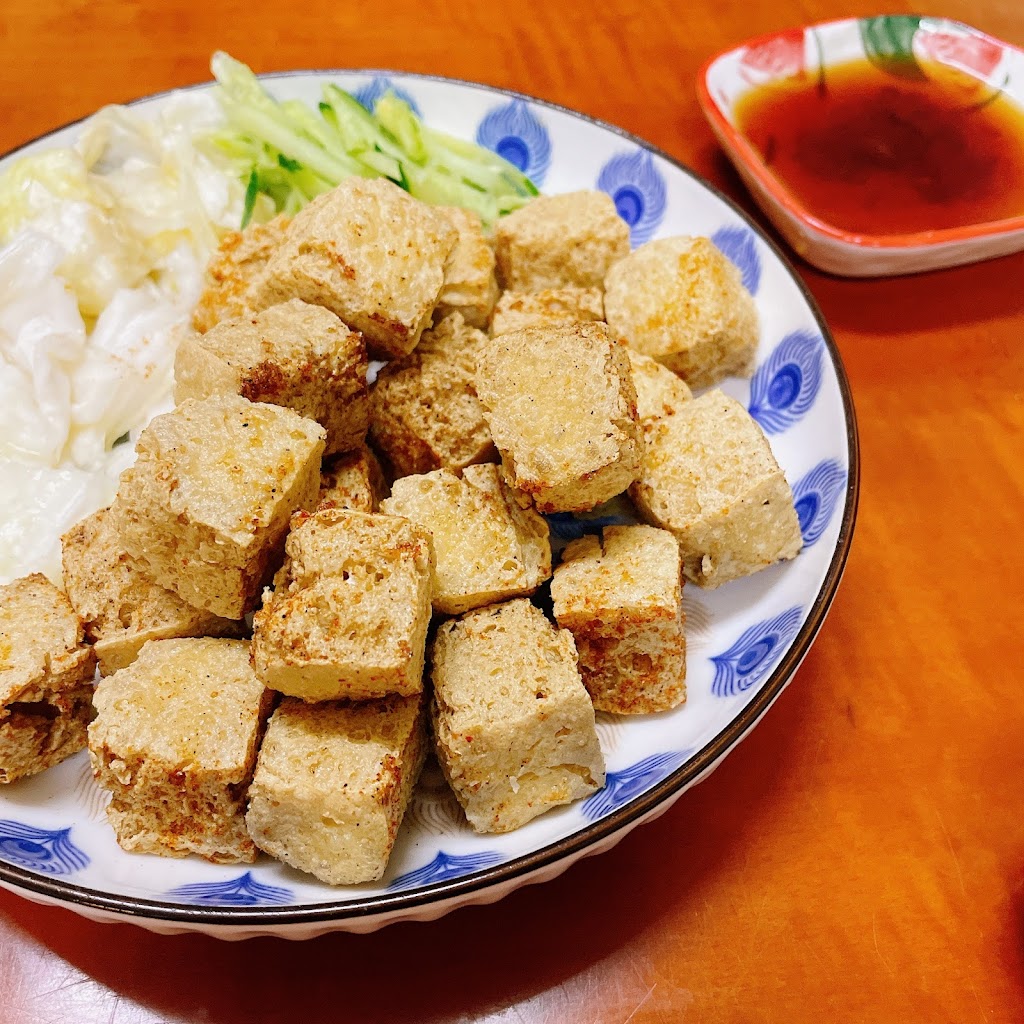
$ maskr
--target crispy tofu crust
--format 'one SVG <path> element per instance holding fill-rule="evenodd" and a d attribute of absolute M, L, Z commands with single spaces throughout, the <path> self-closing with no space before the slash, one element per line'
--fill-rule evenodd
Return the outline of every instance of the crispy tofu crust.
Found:
<path fill-rule="evenodd" d="M 353 177 L 313 200 L 294 217 L 283 240 L 267 262 L 258 287 L 257 303 L 261 309 L 295 297 L 326 308 L 364 335 L 370 354 L 381 359 L 398 358 L 410 353 L 429 324 L 444 282 L 444 269 L 458 236 L 448 219 L 387 180 Z"/>
<path fill-rule="evenodd" d="M 567 287 L 602 287 L 606 275 L 613 265 L 630 253 L 630 234 L 628 224 L 618 215 L 611 197 L 599 191 L 579 191 L 565 194 L 536 197 L 525 206 L 499 219 L 494 230 L 495 251 L 498 282 L 504 290 L 527 291 Z"/>
<path fill-rule="evenodd" d="M 54 766 L 85 746 L 86 729 L 92 718 L 92 682 L 96 665 L 93 649 L 83 642 L 83 627 L 65 595 L 41 574 L 34 574 L 0 587 L 0 783 L 7 784 Z"/>
<path fill-rule="evenodd" d="M 679 236 L 648 242 L 610 269 L 605 281 L 605 312 L 608 325 L 636 350 L 654 358 L 679 375 L 694 389 L 707 387 L 730 375 L 749 376 L 753 370 L 760 329 L 757 309 L 734 264 L 707 238 Z"/>
<path fill-rule="evenodd" d="M 683 626 L 681 563 L 678 545 L 671 532 L 647 526 L 614 526 L 606 528 L 601 539 L 591 534 L 570 542 L 563 552 L 561 564 L 556 568 L 551 589 L 557 623 L 572 632 L 578 650 L 580 674 L 597 710 L 620 714 L 650 713 L 674 708 L 685 700 L 686 650 Z"/>
<path fill-rule="evenodd" d="M 322 427 L 286 408 L 248 401 L 236 395 L 219 395 L 199 401 L 189 399 L 171 412 L 155 418 L 138 438 L 136 463 L 122 474 L 117 499 L 109 512 L 122 545 L 158 584 L 172 590 L 189 604 L 227 618 L 240 619 L 257 604 L 263 581 L 276 569 L 292 512 L 315 507 L 319 490 L 319 472 L 325 434 Z"/>
<path fill-rule="evenodd" d="M 540 512 L 584 512 L 624 491 L 638 475 L 644 442 L 637 419 L 636 394 L 625 346 L 615 343 L 604 324 L 589 323 L 530 329 L 492 338 L 479 360 L 476 387 L 508 480 L 515 488 L 529 495 Z"/>
<path fill-rule="evenodd" d="M 269 258 L 281 243 L 290 221 L 288 217 L 281 215 L 264 224 L 252 223 L 242 232 L 230 232 L 224 236 L 206 268 L 205 285 L 193 314 L 192 325 L 197 332 L 204 333 L 221 321 L 249 314 L 254 311 L 256 285 Z"/>
<path fill-rule="evenodd" d="M 468 325 L 478 328 L 485 328 L 500 292 L 495 277 L 495 258 L 493 248 L 483 233 L 480 217 L 474 212 L 457 207 L 435 207 L 436 212 L 444 215 L 457 231 L 457 240 L 445 265 L 444 282 L 434 313 L 434 321 L 438 322 L 454 312 L 459 313 Z"/>
<path fill-rule="evenodd" d="M 257 853 L 243 823 L 247 794 L 272 696 L 257 679 L 249 663 L 249 644 L 238 640 L 202 638 L 160 640 L 146 643 L 134 663 L 99 682 L 95 696 L 97 716 L 89 729 L 90 758 L 97 783 L 112 794 L 106 813 L 120 846 L 128 851 L 180 857 L 193 853 L 216 863 L 252 863 Z"/>
<path fill-rule="evenodd" d="M 497 456 L 475 386 L 477 357 L 487 339 L 481 332 L 466 325 L 459 313 L 453 313 L 423 336 L 417 349 L 406 358 L 386 365 L 380 372 L 371 393 L 370 439 L 392 468 L 394 477 L 427 473 L 443 467 L 458 472 L 470 465 L 496 460 Z"/>
<path fill-rule="evenodd" d="M 647 448 L 639 477 L 629 493 L 646 521 L 672 531 L 678 540 L 687 579 L 709 589 L 798 555 L 803 543 L 792 492 L 761 428 L 742 405 L 715 389 L 653 422 L 647 433 Z"/>
<path fill-rule="evenodd" d="M 427 747 L 425 699 L 421 696 L 393 697 L 360 703 L 326 702 L 313 705 L 285 697 L 269 723 L 251 788 L 246 823 L 251 837 L 262 850 L 293 867 L 330 884 L 357 884 L 382 878 L 406 809 L 422 767 Z"/>
<path fill-rule="evenodd" d="M 576 668 L 576 651 L 570 632 L 557 629 L 525 598 L 476 610 L 440 626 L 432 649 L 434 696 L 432 716 L 437 753 L 441 766 L 472 827 L 479 832 L 510 832 L 553 807 L 590 795 L 605 784 L 605 767 L 596 732 L 594 709 Z"/>
<path fill-rule="evenodd" d="M 312 702 L 339 699 L 372 699 L 394 693 L 408 695 L 421 692 L 425 641 L 429 623 L 433 560 L 430 533 L 402 517 L 323 508 L 311 516 L 301 513 L 294 517 L 286 545 L 287 560 L 275 579 L 275 589 L 254 618 L 253 663 L 260 678 L 274 690 Z"/>
<path fill-rule="evenodd" d="M 460 614 L 473 608 L 510 598 L 532 594 L 551 575 L 551 552 L 547 522 L 530 508 L 522 508 L 495 465 L 467 466 L 461 479 L 445 468 L 425 475 L 405 477 L 395 482 L 392 496 L 382 503 L 382 512 L 405 517 L 431 532 L 436 562 L 432 599 L 433 609 L 444 614 Z"/>
<path fill-rule="evenodd" d="M 320 423 L 327 432 L 325 455 L 353 450 L 364 441 L 369 419 L 366 348 L 361 335 L 348 329 L 331 311 L 293 299 L 258 313 L 223 321 L 206 333 L 187 336 L 178 347 L 175 363 L 175 402 L 206 398 L 216 394 L 238 394 L 251 401 L 284 406 Z"/>
<path fill-rule="evenodd" d="M 189 605 L 173 592 L 155 583 L 142 570 L 139 563 L 123 548 L 108 510 L 100 510 L 79 523 L 62 537 L 63 579 L 69 599 L 83 622 L 87 638 L 93 643 L 102 676 L 131 664 L 146 641 L 181 637 L 217 636 L 240 637 L 244 631 L 244 622 L 219 617 Z"/>
<path fill-rule="evenodd" d="M 389 489 L 381 466 L 377 458 L 369 448 L 363 445 L 355 450 L 324 463 L 321 469 L 321 481 L 317 510 L 325 508 L 341 508 L 370 513 L 378 511 L 380 501 L 388 495 Z"/>

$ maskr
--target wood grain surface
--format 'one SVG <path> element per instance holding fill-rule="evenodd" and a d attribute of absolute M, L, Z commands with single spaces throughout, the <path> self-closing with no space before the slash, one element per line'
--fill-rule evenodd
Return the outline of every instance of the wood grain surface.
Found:
<path fill-rule="evenodd" d="M 835 333 L 852 382 L 863 449 L 862 498 L 853 555 L 831 615 L 796 679 L 756 731 L 707 782 L 685 795 L 667 815 L 554 882 L 520 892 L 493 906 L 459 911 L 435 923 L 398 925 L 369 936 L 334 935 L 298 945 L 270 939 L 232 945 L 197 936 L 160 938 L 127 926 L 101 926 L 0 893 L 0 1022 L 186 1021 L 544 1022 L 994 1022 L 1024 1021 L 1024 717 L 1019 618 L 1024 588 L 1024 256 L 967 268 L 890 281 L 842 281 L 799 267 Z M 209 52 L 224 47 L 259 69 L 371 66 L 439 73 L 519 89 L 622 125 L 678 157 L 753 209 L 699 114 L 692 85 L 707 56 L 748 36 L 838 15 L 879 13 L 863 0 L 741 0 L 476 3 L 398 0 L 383 4 L 309 0 L 300 5 L 172 0 L 4 0 L 0 13 L 0 150 L 112 102 L 208 78 Z M 1018 0 L 949 0 L 923 9 L 959 18 L 1024 46 L 1024 14 Z"/>

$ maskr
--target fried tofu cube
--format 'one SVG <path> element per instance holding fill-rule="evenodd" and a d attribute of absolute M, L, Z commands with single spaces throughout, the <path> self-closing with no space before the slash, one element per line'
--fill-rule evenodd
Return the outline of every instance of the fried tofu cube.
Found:
<path fill-rule="evenodd" d="M 83 626 L 65 595 L 41 574 L 34 574 L 0 587 L 0 784 L 9 783 L 52 767 L 86 746 L 86 730 L 93 714 L 92 701 L 95 654 L 83 641 Z"/>
<path fill-rule="evenodd" d="M 324 508 L 311 515 L 297 514 L 286 543 L 287 560 L 275 579 L 275 589 L 254 617 L 253 663 L 260 678 L 274 690 L 311 702 L 340 699 L 371 699 L 392 694 L 410 695 L 421 692 L 426 633 L 429 624 L 433 559 L 429 532 L 401 517 Z"/>
<path fill-rule="evenodd" d="M 193 853 L 216 863 L 252 863 L 257 853 L 244 825 L 246 798 L 272 696 L 252 672 L 248 643 L 230 638 L 163 639 L 146 643 L 135 662 L 100 681 L 95 691 L 96 718 L 89 729 L 89 751 L 97 784 L 112 794 L 106 813 L 121 848 L 130 851 L 178 857 Z"/>
<path fill-rule="evenodd" d="M 457 311 L 469 326 L 485 328 L 499 294 L 495 273 L 495 258 L 493 248 L 483 233 L 480 217 L 474 212 L 458 207 L 435 207 L 436 212 L 443 214 L 457 231 L 457 241 L 449 256 L 444 273 L 444 282 L 434 314 L 434 320 L 438 321 Z"/>
<path fill-rule="evenodd" d="M 628 354 L 632 376 L 637 395 L 638 420 L 646 432 L 654 422 L 676 411 L 679 407 L 692 399 L 692 393 L 685 381 L 662 364 L 650 357 L 629 349 Z"/>
<path fill-rule="evenodd" d="M 437 753 L 441 766 L 472 827 L 479 832 L 510 832 L 551 808 L 591 795 L 604 784 L 605 767 L 596 732 L 594 708 L 578 673 L 576 650 L 570 632 L 556 629 L 539 609 L 523 598 L 478 609 L 440 626 L 433 645 L 434 700 L 432 713 Z"/>
<path fill-rule="evenodd" d="M 122 473 L 116 502 L 110 514 L 123 547 L 140 563 L 145 573 L 191 605 L 230 619 L 241 618 L 256 605 L 264 579 L 274 571 L 292 512 L 315 507 L 319 488 L 319 470 L 325 435 L 323 428 L 289 409 L 250 401 L 236 395 L 220 395 L 199 401 L 188 400 L 169 413 L 154 418 L 138 439 L 136 463 Z"/>
<path fill-rule="evenodd" d="M 444 281 L 444 268 L 457 239 L 457 231 L 444 216 L 387 180 L 353 177 L 313 200 L 294 217 L 284 239 L 268 261 L 259 286 L 258 302 L 261 308 L 295 298 L 332 310 L 350 327 L 363 333 L 372 356 L 386 359 L 403 357 L 415 348 L 424 329 L 428 327 Z"/>
<path fill-rule="evenodd" d="M 750 376 L 760 333 L 757 309 L 735 265 L 707 238 L 680 236 L 646 242 L 610 270 L 605 281 L 605 312 L 608 325 L 638 351 L 656 359 L 683 378 L 694 389 L 707 387 L 730 375 Z"/>
<path fill-rule="evenodd" d="M 427 746 L 425 700 L 421 696 L 393 697 L 360 703 L 329 702 L 312 705 L 285 697 L 269 722 L 252 785 L 246 821 L 252 839 L 268 854 L 329 884 L 356 884 L 380 879 L 385 870 L 403 817 L 423 764 Z"/>
<path fill-rule="evenodd" d="M 380 501 L 390 492 L 378 459 L 368 447 L 362 445 L 355 450 L 340 456 L 324 464 L 321 469 L 319 498 L 317 508 L 340 508 L 366 512 L 377 512 Z"/>
<path fill-rule="evenodd" d="M 676 707 L 685 700 L 686 648 L 683 627 L 681 564 L 678 544 L 670 532 L 648 526 L 607 526 L 601 539 L 590 534 L 569 543 L 554 574 L 551 591 L 557 623 L 572 632 L 579 655 L 579 671 L 596 709 L 617 714 L 651 713 Z"/>
<path fill-rule="evenodd" d="M 637 420 L 636 395 L 626 347 L 615 342 L 604 324 L 588 323 L 527 330 L 492 338 L 479 360 L 476 387 L 509 483 L 532 498 L 540 512 L 584 512 L 624 491 L 638 475 L 644 440 Z"/>
<path fill-rule="evenodd" d="M 353 450 L 364 441 L 369 421 L 366 349 L 361 335 L 350 330 L 331 311 L 294 299 L 255 314 L 221 322 L 206 333 L 185 337 L 177 350 L 175 365 L 175 402 L 205 398 L 218 394 L 238 394 L 251 401 L 284 406 L 320 423 L 327 432 L 325 455 Z"/>
<path fill-rule="evenodd" d="M 487 337 L 464 323 L 459 313 L 449 315 L 431 331 L 425 332 L 417 349 L 407 358 L 388 364 L 380 371 L 371 393 L 370 439 L 390 465 L 396 477 L 427 473 L 443 467 L 457 472 L 469 465 L 495 460 L 496 454 L 475 386 L 476 359 Z"/>
<path fill-rule="evenodd" d="M 546 289 L 534 292 L 520 291 L 506 291 L 499 298 L 491 320 L 490 333 L 492 337 L 525 329 L 580 322 L 603 321 L 603 294 L 600 288 L 563 287 Z"/>
<path fill-rule="evenodd" d="M 434 610 L 451 616 L 504 599 L 532 594 L 551 574 L 551 552 L 547 522 L 531 508 L 522 508 L 494 464 L 467 466 L 461 479 L 445 468 L 425 475 L 405 477 L 395 482 L 392 496 L 382 503 L 382 512 L 405 517 L 431 532 L 436 562 L 432 603 Z"/>
<path fill-rule="evenodd" d="M 606 275 L 613 265 L 630 253 L 630 226 L 618 215 L 612 198 L 600 191 L 579 191 L 570 193 L 537 197 L 521 208 L 499 219 L 494 228 L 494 237 L 498 282 L 504 290 L 531 291 L 569 286 L 584 287 L 602 286 Z"/>
<path fill-rule="evenodd" d="M 68 598 L 84 625 L 86 636 L 93 643 L 101 674 L 105 676 L 132 663 L 148 640 L 189 637 L 216 636 L 240 637 L 244 629 L 244 622 L 219 617 L 189 605 L 173 592 L 153 582 L 142 570 L 139 564 L 123 547 L 108 510 L 100 510 L 79 523 L 62 537 L 63 579 Z"/>
<path fill-rule="evenodd" d="M 704 588 L 714 588 L 727 581 L 753 573 L 780 560 L 794 558 L 802 547 L 802 537 L 792 492 L 760 426 L 739 403 L 716 389 L 697 398 L 656 421 L 647 433 L 647 448 L 639 478 L 629 492 L 645 521 L 672 531 L 678 539 L 686 577 Z"/>
<path fill-rule="evenodd" d="M 263 270 L 271 255 L 280 246 L 291 219 L 280 215 L 266 223 L 253 223 L 240 232 L 230 232 L 222 238 L 206 269 L 204 289 L 193 313 L 192 326 L 197 332 L 204 333 L 221 321 L 250 314 L 255 308 L 256 287 Z"/>

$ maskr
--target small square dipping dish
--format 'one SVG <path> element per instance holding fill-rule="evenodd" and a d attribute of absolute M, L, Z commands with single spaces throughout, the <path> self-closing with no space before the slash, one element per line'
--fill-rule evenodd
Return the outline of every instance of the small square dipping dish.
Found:
<path fill-rule="evenodd" d="M 792 248 L 809 263 L 834 274 L 850 277 L 892 276 L 966 264 L 1024 250 L 1024 214 L 956 226 L 892 234 L 855 231 L 836 226 L 810 208 L 777 176 L 760 151 L 740 129 L 737 106 L 755 89 L 799 78 L 811 83 L 828 82 L 829 69 L 863 59 L 892 77 L 895 84 L 911 78 L 920 86 L 948 68 L 976 84 L 977 98 L 964 102 L 981 104 L 1001 95 L 1019 107 L 1024 106 L 1024 51 L 963 24 L 945 19 L 904 15 L 832 21 L 755 39 L 715 56 L 702 68 L 698 80 L 698 97 L 704 113 L 718 139 L 752 195 Z"/>

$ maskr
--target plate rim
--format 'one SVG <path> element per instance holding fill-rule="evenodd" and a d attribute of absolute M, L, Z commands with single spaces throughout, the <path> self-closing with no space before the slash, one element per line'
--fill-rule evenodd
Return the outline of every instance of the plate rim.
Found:
<path fill-rule="evenodd" d="M 821 585 L 810 606 L 810 612 L 784 656 L 736 718 L 659 783 L 599 821 L 543 847 L 473 873 L 410 890 L 385 893 L 354 900 L 277 907 L 265 905 L 230 907 L 185 905 L 122 894 L 114 894 L 43 875 L 17 865 L 0 861 L 0 885 L 31 892 L 58 902 L 116 914 L 123 919 L 140 918 L 184 925 L 250 928 L 255 924 L 278 927 L 372 919 L 379 916 L 394 922 L 429 904 L 442 904 L 522 881 L 556 861 L 567 859 L 567 867 L 616 832 L 638 824 L 665 800 L 678 797 L 730 753 L 759 721 L 792 678 L 820 630 L 835 597 L 849 557 L 858 510 L 860 483 L 860 442 L 853 395 L 841 354 L 814 296 L 779 245 L 745 210 L 707 179 L 655 145 L 621 127 L 569 107 L 516 90 L 448 76 L 381 68 L 318 68 L 260 73 L 259 80 L 352 75 L 400 77 L 465 87 L 529 103 L 576 118 L 607 131 L 661 159 L 702 186 L 733 211 L 782 264 L 811 310 L 835 372 L 844 414 L 848 466 L 842 518 L 837 543 Z M 29 147 L 88 120 L 96 111 L 55 127 L 0 154 L 0 162 L 6 162 Z M 116 105 L 129 107 L 213 86 L 211 79 L 140 96 Z"/>

